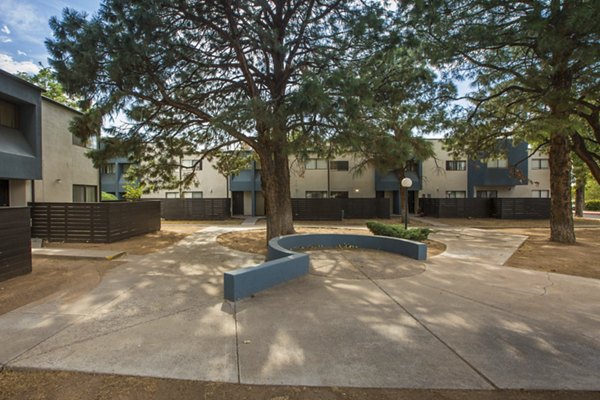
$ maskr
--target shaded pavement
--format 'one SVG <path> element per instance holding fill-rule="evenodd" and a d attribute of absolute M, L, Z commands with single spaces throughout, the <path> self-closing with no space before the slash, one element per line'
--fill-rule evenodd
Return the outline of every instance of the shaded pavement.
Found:
<path fill-rule="evenodd" d="M 260 262 L 260 257 L 219 246 L 214 239 L 220 233 L 240 228 L 205 228 L 164 251 L 136 258 L 108 273 L 96 289 L 68 304 L 55 297 L 0 316 L 0 363 L 8 366 L 124 374 L 209 381 L 320 386 L 483 389 L 506 388 L 600 390 L 600 281 L 591 279 L 501 267 L 525 238 L 469 228 L 441 229 L 431 237 L 447 244 L 447 251 L 422 263 L 391 255 L 384 256 L 352 251 L 314 254 L 313 273 L 234 304 L 223 301 L 222 272 Z"/>

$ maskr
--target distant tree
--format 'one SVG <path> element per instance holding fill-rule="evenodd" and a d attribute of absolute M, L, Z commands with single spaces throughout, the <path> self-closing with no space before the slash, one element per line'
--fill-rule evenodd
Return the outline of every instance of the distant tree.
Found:
<path fill-rule="evenodd" d="M 494 151 L 499 138 L 503 137 L 548 146 L 551 180 L 551 241 L 574 244 L 575 238 L 570 197 L 570 153 L 573 149 L 594 172 L 600 159 L 600 153 L 589 153 L 590 148 L 581 144 L 600 143 L 598 95 L 600 91 L 600 24 L 596 21 L 600 11 L 600 2 L 583 0 L 563 1 L 437 0 L 426 0 L 404 4 L 403 10 L 413 12 L 415 33 L 428 41 L 432 62 L 455 78 L 463 78 L 473 82 L 473 92 L 464 97 L 473 104 L 466 112 L 464 125 L 458 126 L 449 143 L 453 148 L 473 154 L 486 150 Z M 588 125 L 592 134 L 582 136 L 584 123 Z"/>
<path fill-rule="evenodd" d="M 44 96 L 75 109 L 80 109 L 78 99 L 66 94 L 62 85 L 58 80 L 55 72 L 50 67 L 44 67 L 40 64 L 41 68 L 36 74 L 32 73 L 26 73 L 20 72 L 16 74 L 19 78 L 23 79 L 40 87 L 45 90 Z"/>
<path fill-rule="evenodd" d="M 334 73 L 336 69 L 363 58 L 387 44 L 386 17 L 380 1 L 311 0 L 229 1 L 151 0 L 141 2 L 118 0 L 104 0 L 97 15 L 91 17 L 70 9 L 65 9 L 61 19 L 53 18 L 49 21 L 55 37 L 47 41 L 52 65 L 69 93 L 75 93 L 92 101 L 92 107 L 78 127 L 83 135 L 97 126 L 100 117 L 122 111 L 131 123 L 125 128 L 108 131 L 117 139 L 109 143 L 129 150 L 128 154 L 143 165 L 156 160 L 155 175 L 171 176 L 175 167 L 172 161 L 183 154 L 211 151 L 233 142 L 244 143 L 256 153 L 261 165 L 262 190 L 266 200 L 267 238 L 293 233 L 288 157 L 301 149 L 317 148 L 344 130 L 344 115 L 358 97 L 347 96 L 349 80 Z"/>

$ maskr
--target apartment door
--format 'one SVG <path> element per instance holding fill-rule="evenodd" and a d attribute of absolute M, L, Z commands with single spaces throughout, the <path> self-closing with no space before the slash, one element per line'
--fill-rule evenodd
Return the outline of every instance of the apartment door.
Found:
<path fill-rule="evenodd" d="M 9 181 L 7 180 L 0 180 L 0 207 L 8 207 L 10 202 Z"/>
<path fill-rule="evenodd" d="M 242 191 L 236 191 L 232 192 L 232 214 L 235 215 L 243 215 L 244 213 L 244 192 Z"/>

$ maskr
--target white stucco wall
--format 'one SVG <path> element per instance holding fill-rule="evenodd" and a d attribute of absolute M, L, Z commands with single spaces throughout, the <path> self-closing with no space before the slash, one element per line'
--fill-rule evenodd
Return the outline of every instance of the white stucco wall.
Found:
<path fill-rule="evenodd" d="M 440 140 L 432 140 L 436 158 L 431 158 L 423 162 L 423 175 L 422 190 L 418 193 L 421 196 L 436 198 L 442 198 L 446 197 L 446 191 L 467 191 L 467 171 L 446 171 L 446 161 L 454 160 L 452 156 L 444 149 Z M 465 157 L 459 160 L 467 160 Z"/>
<path fill-rule="evenodd" d="M 70 121 L 76 116 L 77 112 L 43 98 L 42 103 L 42 180 L 35 181 L 35 200 L 39 202 L 73 202 L 73 185 L 80 185 L 99 186 L 99 175 L 98 170 L 94 168 L 91 160 L 85 154 L 89 149 L 72 144 L 72 135 L 69 129 Z"/>
<path fill-rule="evenodd" d="M 27 180 L 9 180 L 9 207 L 22 207 L 27 206 L 28 201 L 30 201 L 30 191 L 31 181 Z"/>
<path fill-rule="evenodd" d="M 371 198 L 375 197 L 375 172 L 373 168 L 369 166 L 364 169 L 360 174 L 356 174 L 354 169 L 360 161 L 355 156 L 348 154 L 337 156 L 329 161 L 348 161 L 349 166 L 348 171 L 329 170 L 329 187 L 330 191 L 347 191 L 350 198 Z M 290 158 L 291 190 L 291 196 L 294 198 L 306 198 L 306 191 L 328 191 L 328 169 L 305 169 L 295 158 Z"/>
<path fill-rule="evenodd" d="M 196 172 L 196 182 L 194 183 L 188 188 L 183 189 L 183 192 L 202 192 L 202 198 L 224 198 L 228 197 L 227 188 L 227 179 L 222 175 L 213 167 L 214 161 L 205 160 L 202 161 L 202 169 L 197 171 Z M 166 198 L 166 192 L 178 192 L 178 189 L 161 189 L 141 196 L 144 198 Z M 197 159 L 202 156 L 196 156 L 184 157 L 184 160 L 189 159 Z"/>

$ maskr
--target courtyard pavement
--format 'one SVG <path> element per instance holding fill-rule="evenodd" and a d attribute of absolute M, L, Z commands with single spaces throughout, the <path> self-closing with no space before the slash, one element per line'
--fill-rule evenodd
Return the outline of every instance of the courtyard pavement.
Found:
<path fill-rule="evenodd" d="M 73 302 L 54 297 L 0 316 L 0 362 L 2 366 L 67 370 L 253 384 L 411 388 L 444 388 L 483 389 L 504 388 L 600 390 L 600 280 L 500 267 L 526 238 L 519 236 L 465 228 L 439 228 L 432 238 L 446 243 L 447 251 L 424 262 L 375 252 L 352 250 L 314 252 L 312 274 L 235 303 L 223 302 L 222 275 L 224 271 L 260 263 L 261 257 L 218 246 L 214 238 L 220 233 L 242 228 L 207 228 L 158 253 L 136 258 L 110 271 L 95 289 Z"/>

